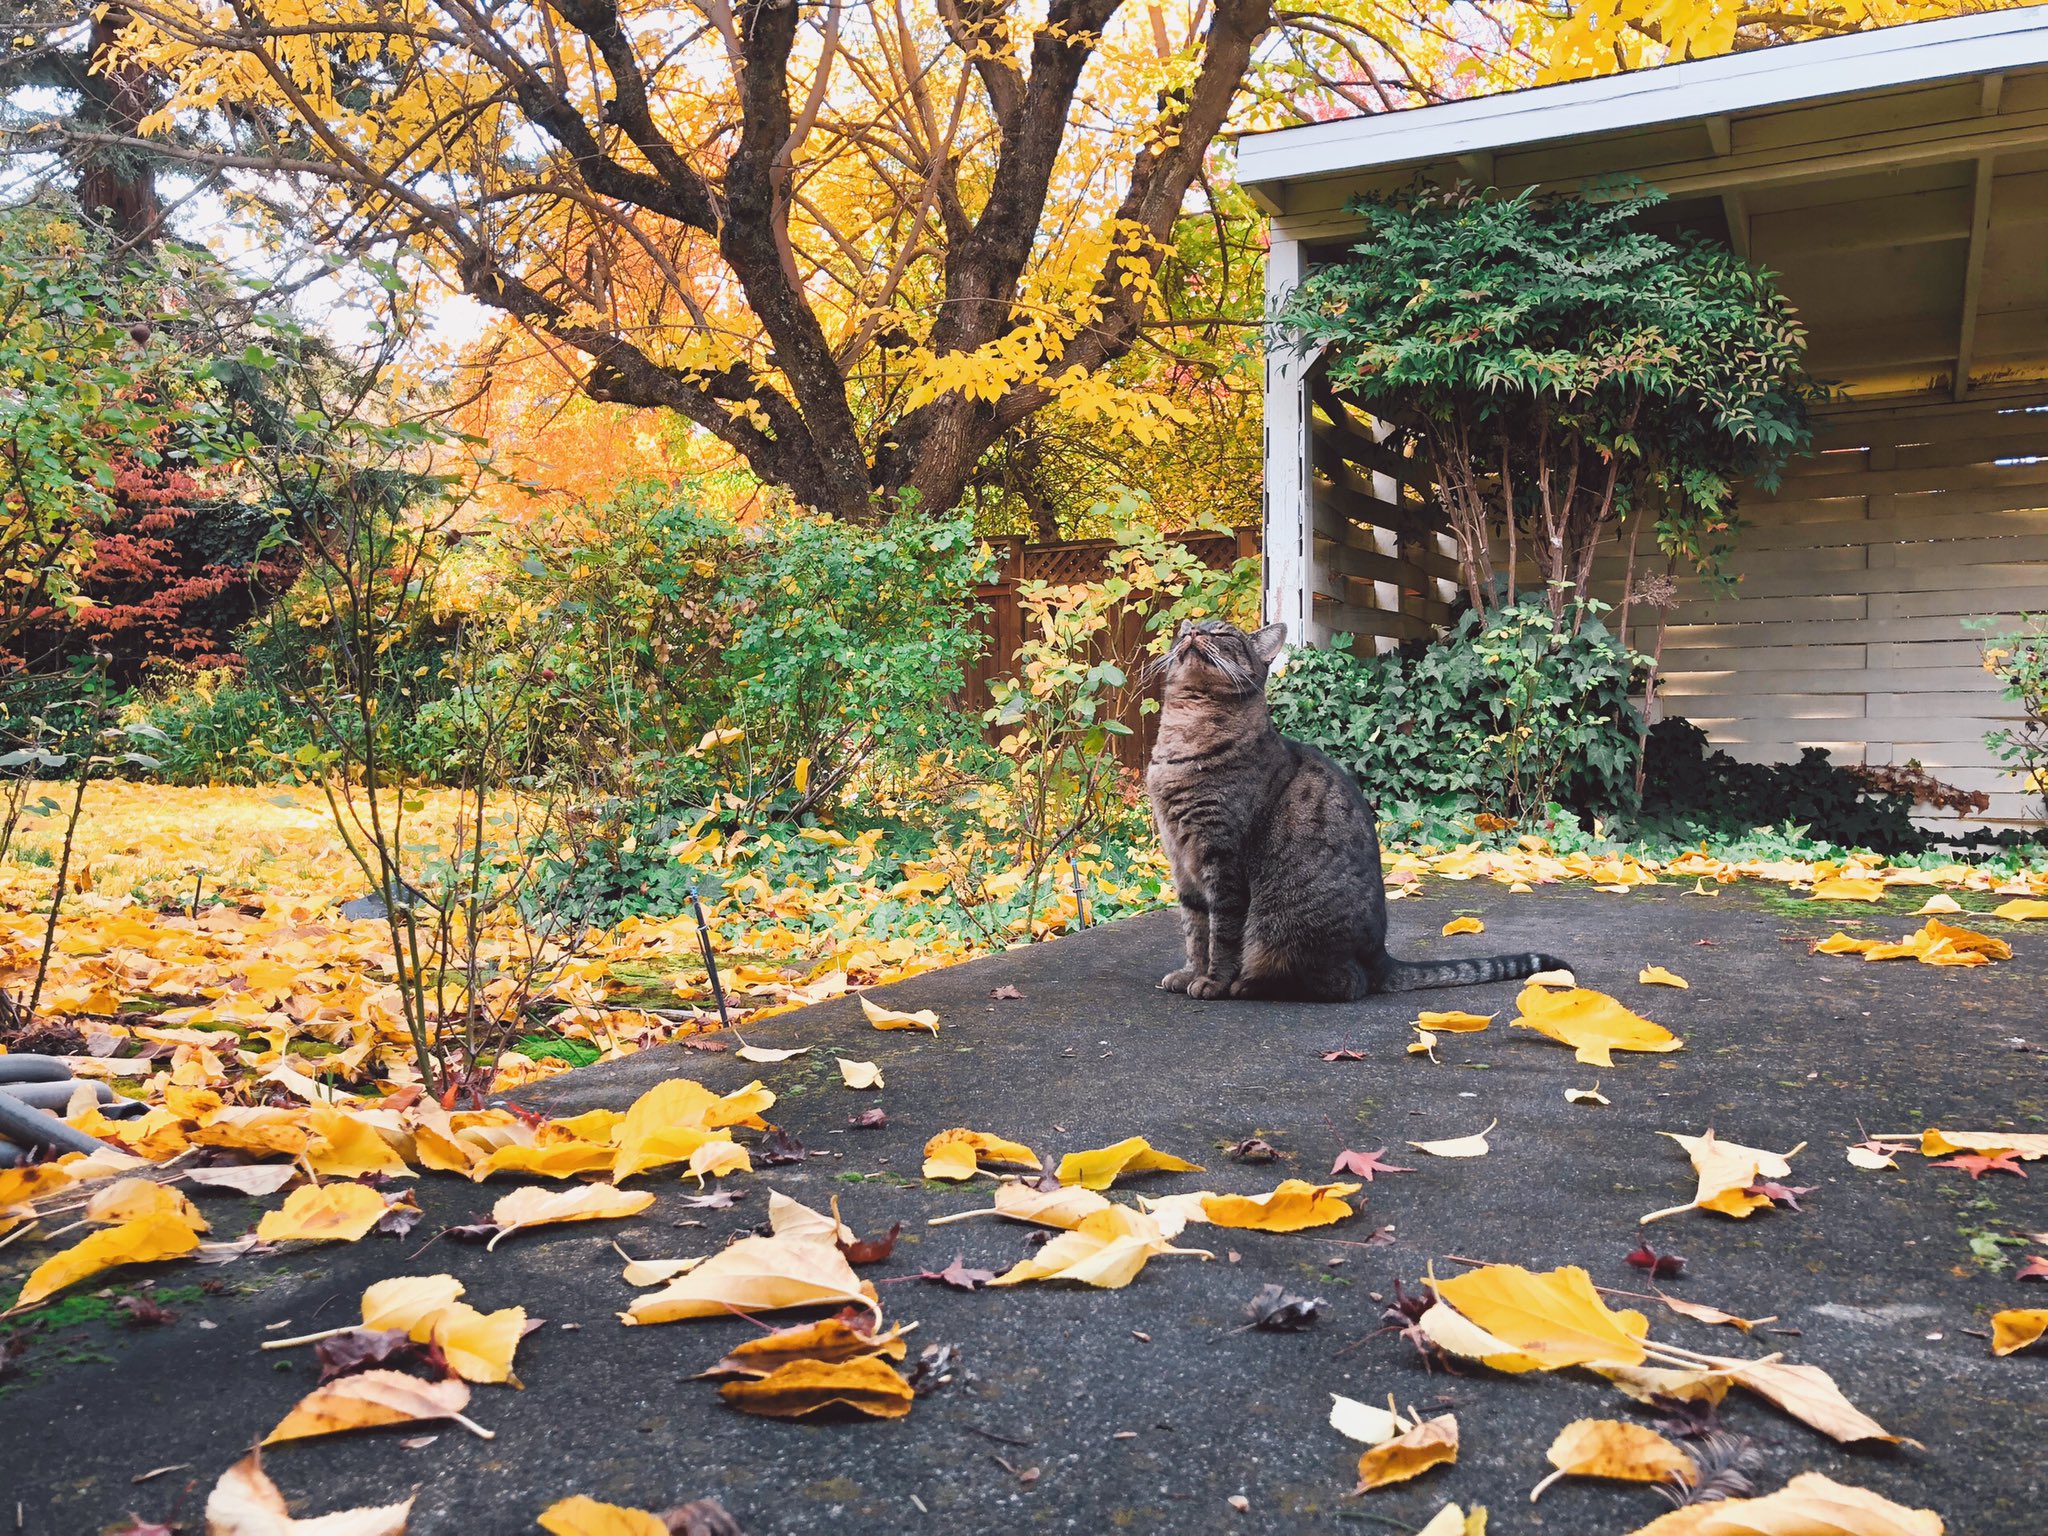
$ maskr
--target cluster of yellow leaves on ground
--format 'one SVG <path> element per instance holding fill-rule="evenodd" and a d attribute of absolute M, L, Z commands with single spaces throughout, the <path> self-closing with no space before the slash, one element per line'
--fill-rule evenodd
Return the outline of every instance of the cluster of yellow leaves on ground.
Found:
<path fill-rule="evenodd" d="M 1698 1179 L 1694 1198 L 1682 1205 L 1651 1212 L 1640 1218 L 1641 1225 L 1696 1209 L 1708 1210 L 1740 1219 L 1773 1203 L 1769 1196 L 1751 1189 L 1759 1182 L 1790 1177 L 1790 1159 L 1804 1149 L 1804 1142 L 1782 1155 L 1718 1139 L 1711 1128 L 1699 1137 L 1660 1131 L 1687 1151 Z"/>
<path fill-rule="evenodd" d="M 389 1209 L 389 1200 L 379 1191 L 361 1183 L 337 1181 L 321 1185 L 307 1185 L 293 1191 L 280 1209 L 266 1212 L 258 1224 L 256 1236 L 263 1242 L 304 1241 L 358 1241 L 375 1227 Z"/>
<path fill-rule="evenodd" d="M 44 1260 L 29 1274 L 10 1311 L 34 1307 L 62 1289 L 114 1267 L 180 1258 L 196 1251 L 209 1223 L 183 1194 L 145 1177 L 121 1177 L 97 1190 L 85 1204 L 82 1221 L 103 1228 Z M 58 1191 L 66 1186 L 56 1180 L 21 1178 L 13 1183 L 16 1190 Z M 13 1170 L 9 1173 L 32 1173 L 36 1170 Z"/>
<path fill-rule="evenodd" d="M 1733 1498 L 1687 1506 L 1667 1514 L 1638 1529 L 1631 1536 L 1944 1536 L 1945 1524 L 1934 1511 L 1910 1509 L 1867 1490 L 1837 1483 L 1821 1474 L 1805 1472 L 1775 1493 L 1756 1498 Z"/>
<path fill-rule="evenodd" d="M 964 1128 L 954 1128 L 937 1133 L 925 1144 L 922 1174 L 926 1179 L 967 1180 L 976 1176 L 982 1162 L 1040 1170 L 1040 1159 L 1028 1147 L 1001 1137 Z"/>
<path fill-rule="evenodd" d="M 1214 1258 L 1205 1250 L 1172 1248 L 1159 1222 L 1147 1213 L 1124 1206 L 1106 1205 L 1048 1242 L 1030 1256 L 988 1283 L 993 1286 L 1006 1286 L 1030 1281 L 1065 1280 L 1105 1289 L 1119 1289 L 1129 1284 L 1152 1257 L 1167 1254 Z"/>
<path fill-rule="evenodd" d="M 1612 1068 L 1612 1050 L 1663 1053 L 1681 1049 L 1683 1042 L 1663 1027 L 1633 1012 L 1615 999 L 1595 990 L 1577 987 L 1560 991 L 1533 984 L 1524 987 L 1517 999 L 1518 1016 L 1510 1021 L 1510 1028 L 1527 1028 L 1573 1048 L 1579 1063 Z"/>
<path fill-rule="evenodd" d="M 722 1399 L 741 1411 L 773 1418 L 799 1418 L 824 1409 L 846 1408 L 874 1418 L 895 1419 L 908 1414 L 915 1396 L 909 1383 L 890 1362 L 904 1360 L 908 1348 L 901 1340 L 908 1329 L 900 1326 L 885 1332 L 870 1332 L 859 1325 L 862 1320 L 843 1316 L 772 1332 L 739 1345 L 699 1377 L 727 1378 L 720 1389 Z"/>
<path fill-rule="evenodd" d="M 1412 1479 L 1437 1466 L 1455 1464 L 1459 1449 L 1459 1429 L 1455 1415 L 1447 1414 L 1431 1420 L 1425 1420 L 1362 1453 L 1358 1463 L 1358 1482 L 1354 1492 L 1361 1493 Z"/>
<path fill-rule="evenodd" d="M 2012 958 L 2011 946 L 2006 941 L 1943 922 L 1931 915 L 1919 930 L 1896 942 L 1873 939 L 1855 939 L 1839 931 L 1814 946 L 1815 952 L 1830 955 L 1860 954 L 1867 962 L 1911 958 L 1929 966 L 1972 967 Z"/>

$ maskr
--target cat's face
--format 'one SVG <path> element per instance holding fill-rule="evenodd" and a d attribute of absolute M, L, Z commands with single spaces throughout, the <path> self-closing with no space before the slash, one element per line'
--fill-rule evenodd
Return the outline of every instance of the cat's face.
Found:
<path fill-rule="evenodd" d="M 1276 623 L 1250 634 L 1223 620 L 1184 620 L 1164 661 L 1163 674 L 1166 691 L 1230 697 L 1263 695 L 1268 670 L 1285 642 L 1285 627 Z"/>

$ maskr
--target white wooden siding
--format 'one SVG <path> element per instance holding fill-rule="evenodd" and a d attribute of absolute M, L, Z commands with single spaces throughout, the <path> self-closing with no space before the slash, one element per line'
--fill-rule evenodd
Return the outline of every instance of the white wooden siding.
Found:
<path fill-rule="evenodd" d="M 1946 782 L 1991 794 L 1993 822 L 2037 817 L 2040 805 L 2000 772 L 1982 737 L 2016 712 L 1981 665 L 1981 641 L 1961 624 L 1965 617 L 2048 611 L 2048 409 L 1971 405 L 1840 412 L 1820 425 L 1817 458 L 1795 466 L 1775 496 L 1749 495 L 1732 596 L 1717 596 L 1692 579 L 1682 581 L 1665 644 L 1664 713 L 1685 715 L 1734 757 L 1756 761 L 1790 759 L 1805 745 L 1827 747 L 1838 763 L 1919 764 Z M 1601 559 L 1595 587 L 1610 599 L 1619 593 L 1620 558 Z"/>

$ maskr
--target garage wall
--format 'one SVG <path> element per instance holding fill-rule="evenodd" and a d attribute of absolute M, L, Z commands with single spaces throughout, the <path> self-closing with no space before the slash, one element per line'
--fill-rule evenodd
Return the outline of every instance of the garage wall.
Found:
<path fill-rule="evenodd" d="M 1821 422 L 1815 459 L 1795 465 L 1775 497 L 1749 496 L 1734 596 L 1714 597 L 1694 581 L 1682 582 L 1664 650 L 1666 713 L 1683 713 L 1738 759 L 1788 760 L 1806 745 L 1827 747 L 1836 761 L 1899 765 L 1913 759 L 1948 783 L 1992 794 L 1991 821 L 2026 819 L 2040 809 L 1999 773 L 1981 738 L 2015 711 L 1981 667 L 1981 641 L 1960 622 L 1971 615 L 2048 611 L 2048 406 L 1975 405 L 1845 411 Z M 1619 584 L 1619 556 L 1603 562 L 1604 587 Z"/>

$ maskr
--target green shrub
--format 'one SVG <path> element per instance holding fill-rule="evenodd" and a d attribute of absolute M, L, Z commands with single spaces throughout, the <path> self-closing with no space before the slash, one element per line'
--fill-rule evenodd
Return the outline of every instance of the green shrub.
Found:
<path fill-rule="evenodd" d="M 156 753 L 161 765 L 155 776 L 168 783 L 183 785 L 231 784 L 250 785 L 291 779 L 288 757 L 309 740 L 303 717 L 270 692 L 237 671 L 223 668 L 194 672 L 171 670 L 158 673 L 125 712 L 127 718 L 151 724 L 165 736 Z"/>
<path fill-rule="evenodd" d="M 1628 688 L 1640 659 L 1627 651 L 1601 621 L 1597 602 L 1573 603 L 1556 619 L 1542 598 L 1525 595 L 1517 604 L 1482 617 L 1469 610 L 1440 641 L 1409 651 L 1369 657 L 1353 654 L 1344 640 L 1329 650 L 1295 650 L 1269 692 L 1279 729 L 1322 749 L 1356 775 L 1369 800 L 1384 806 L 1423 803 L 1523 822 L 1557 800 L 1587 814 L 1610 815 L 1630 807 L 1640 725 Z"/>
<path fill-rule="evenodd" d="M 2020 706 L 2021 718 L 2014 724 L 2000 727 L 1984 736 L 1986 746 L 2027 791 L 2040 796 L 2043 815 L 2048 817 L 2048 614 L 2020 614 L 2009 629 L 1989 634 L 1984 643 L 1984 668 L 2004 685 L 2004 697 Z M 1997 620 L 1977 620 L 1968 627 L 1992 631 Z"/>
<path fill-rule="evenodd" d="M 1795 763 L 1755 764 L 1738 762 L 1723 752 L 1708 750 L 1705 732 L 1687 720 L 1674 718 L 1661 721 L 1648 733 L 1642 813 L 1646 826 L 1685 835 L 1738 836 L 1767 827 L 1795 828 L 1800 838 L 1889 854 L 1916 852 L 1929 846 L 1930 837 L 1912 824 L 1913 797 L 1877 789 L 1852 770 L 1831 764 L 1825 749 L 1807 747 Z"/>

